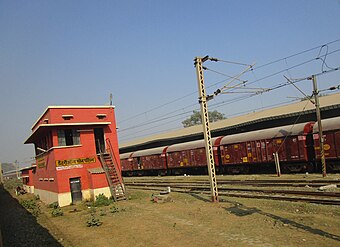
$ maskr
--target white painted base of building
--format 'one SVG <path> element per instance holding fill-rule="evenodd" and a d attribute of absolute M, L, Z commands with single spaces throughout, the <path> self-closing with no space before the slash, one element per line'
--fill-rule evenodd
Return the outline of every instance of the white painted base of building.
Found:
<path fill-rule="evenodd" d="M 34 186 L 29 186 L 24 184 L 23 187 L 24 190 L 28 193 L 29 193 L 33 194 L 34 192 Z"/>
<path fill-rule="evenodd" d="M 71 192 L 61 193 L 57 193 L 49 191 L 37 189 L 34 189 L 34 193 L 35 195 L 39 195 L 40 200 L 46 204 L 50 204 L 56 202 L 58 202 L 59 206 L 62 207 L 67 206 L 72 204 L 72 199 Z M 82 190 L 82 200 L 93 201 L 94 201 L 99 194 L 103 194 L 107 197 L 109 198 L 111 197 L 111 193 L 109 187 L 103 187 L 105 188 L 90 189 L 86 190 Z"/>
<path fill-rule="evenodd" d="M 90 190 L 91 192 L 91 200 L 95 201 L 97 195 L 98 196 L 99 194 L 103 194 L 107 197 L 110 198 L 111 196 L 110 188 L 109 187 L 105 187 L 103 188 L 92 189 Z"/>

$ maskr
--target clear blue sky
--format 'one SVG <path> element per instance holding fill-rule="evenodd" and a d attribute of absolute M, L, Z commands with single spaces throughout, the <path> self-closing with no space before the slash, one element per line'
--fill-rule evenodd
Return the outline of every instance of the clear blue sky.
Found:
<path fill-rule="evenodd" d="M 145 1 L 86 1 L 58 0 L 25 1 L 0 0 L 0 138 L 0 162 L 20 161 L 22 165 L 34 155 L 33 146 L 22 144 L 30 134 L 32 125 L 48 105 L 106 105 L 112 92 L 117 121 L 121 131 L 119 135 L 121 141 L 180 127 L 182 122 L 195 107 L 186 107 L 197 102 L 197 86 L 193 57 L 208 55 L 222 59 L 260 65 L 340 38 L 340 4 L 339 0 L 239 1 L 178 1 L 153 0 Z M 289 96 L 301 96 L 293 87 L 288 90 L 269 93 L 234 104 L 226 104 L 216 109 L 226 114 L 226 116 L 287 101 Z M 246 75 L 244 79 L 253 81 L 317 56 L 319 49 L 299 56 L 284 60 L 277 64 L 256 70 Z M 311 64 L 288 70 L 285 74 L 295 78 L 321 72 L 322 62 L 317 61 Z M 230 75 L 238 74 L 244 67 L 208 62 L 208 67 Z M 339 83 L 340 72 L 335 72 L 328 76 L 319 78 L 320 88 Z M 145 125 L 149 130 L 132 128 L 128 130 L 123 130 L 164 116 L 169 116 L 169 124 Z M 258 87 L 270 87 L 284 81 L 282 74 L 256 83 Z M 206 81 L 207 87 L 226 78 L 206 71 Z M 327 56 L 327 65 L 334 67 L 340 66 L 339 51 Z M 222 95 L 209 104 L 223 103 L 236 95 Z M 340 49 L 340 41 L 329 45 L 329 51 Z M 309 82 L 303 82 L 300 87 L 310 94 Z M 174 100 L 176 101 L 154 111 L 149 110 Z M 172 110 L 184 114 L 170 119 Z M 207 91 L 213 92 L 217 87 L 213 87 Z"/>

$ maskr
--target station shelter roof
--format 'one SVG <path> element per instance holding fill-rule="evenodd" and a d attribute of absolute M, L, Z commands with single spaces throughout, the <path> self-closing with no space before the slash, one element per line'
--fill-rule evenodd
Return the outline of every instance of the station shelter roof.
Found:
<path fill-rule="evenodd" d="M 210 123 L 210 127 L 212 132 L 224 129 L 247 124 L 255 124 L 255 123 L 270 119 L 272 120 L 285 118 L 299 115 L 302 111 L 312 113 L 315 109 L 315 105 L 310 102 L 304 101 L 290 104 L 274 108 L 258 111 L 235 117 L 226 119 L 216 122 Z M 203 133 L 202 125 L 198 125 L 180 129 L 173 131 L 167 132 L 138 139 L 123 143 L 119 145 L 120 150 L 124 150 L 122 153 L 133 151 L 132 149 L 140 147 L 149 143 L 156 143 L 157 141 L 173 139 L 199 135 Z M 320 107 L 332 110 L 333 108 L 339 112 L 334 114 L 340 115 L 340 93 L 324 96 L 319 98 L 320 103 Z M 217 133 L 217 135 L 221 135 L 221 133 Z"/>

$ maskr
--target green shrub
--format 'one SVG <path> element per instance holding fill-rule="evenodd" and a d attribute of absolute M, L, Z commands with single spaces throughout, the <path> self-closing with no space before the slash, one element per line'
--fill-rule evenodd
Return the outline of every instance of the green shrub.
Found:
<path fill-rule="evenodd" d="M 36 217 L 40 215 L 41 213 L 40 205 L 36 203 L 36 200 L 32 199 L 25 199 L 20 202 L 21 205 L 32 213 L 32 215 L 36 216 Z"/>
<path fill-rule="evenodd" d="M 98 194 L 100 195 L 96 196 L 96 201 L 95 199 L 94 206 L 97 207 L 106 206 L 110 205 L 112 201 L 107 197 L 103 194 Z"/>
<path fill-rule="evenodd" d="M 50 208 L 56 209 L 60 207 L 59 206 L 58 202 L 54 202 L 50 204 L 47 206 Z"/>
<path fill-rule="evenodd" d="M 59 208 L 54 208 L 51 213 L 53 217 L 63 216 L 63 211 Z"/>
<path fill-rule="evenodd" d="M 99 218 L 98 219 L 95 213 L 91 213 L 91 215 L 90 217 L 87 221 L 87 227 L 91 227 L 98 226 L 102 225 L 102 223 Z"/>
<path fill-rule="evenodd" d="M 114 205 L 110 207 L 110 213 L 113 213 L 111 214 L 119 212 L 119 208 L 115 205 Z"/>
<path fill-rule="evenodd" d="M 36 201 L 32 199 L 24 199 L 26 200 L 22 200 L 20 203 L 24 208 L 33 210 L 36 206 L 37 207 Z"/>
<path fill-rule="evenodd" d="M 40 205 L 37 204 L 36 206 L 32 211 L 32 215 L 36 217 L 38 217 L 41 213 Z"/>

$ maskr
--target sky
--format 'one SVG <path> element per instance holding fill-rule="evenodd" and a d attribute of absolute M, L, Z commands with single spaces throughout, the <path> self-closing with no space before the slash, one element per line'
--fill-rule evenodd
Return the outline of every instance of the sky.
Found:
<path fill-rule="evenodd" d="M 209 94 L 222 87 L 237 75 L 253 64 L 253 70 L 247 72 L 239 78 L 254 92 L 261 92 L 286 82 L 284 75 L 292 79 L 303 78 L 329 70 L 317 77 L 320 89 L 340 84 L 340 72 L 331 70 L 340 66 L 340 0 L 295 0 L 279 1 L 261 0 L 257 1 L 247 0 L 238 1 L 164 0 L 89 1 L 61 0 L 57 1 L 45 0 L 30 1 L 0 0 L 0 162 L 18 162 L 22 166 L 28 165 L 34 155 L 34 146 L 22 144 L 31 133 L 31 126 L 49 105 L 108 105 L 110 92 L 115 106 L 120 143 L 166 131 L 182 128 L 181 122 L 191 114 L 193 110 L 199 109 L 196 73 L 193 62 L 194 58 L 208 55 L 226 61 L 238 62 L 245 65 L 237 65 L 232 63 L 207 61 L 203 64 L 209 69 L 204 71 L 205 83 Z M 286 86 L 279 89 L 256 95 L 232 92 L 219 95 L 209 102 L 211 109 L 220 111 L 228 117 L 289 102 L 303 95 L 293 87 Z M 312 92 L 311 81 L 303 80 L 296 85 L 309 96 Z"/>

